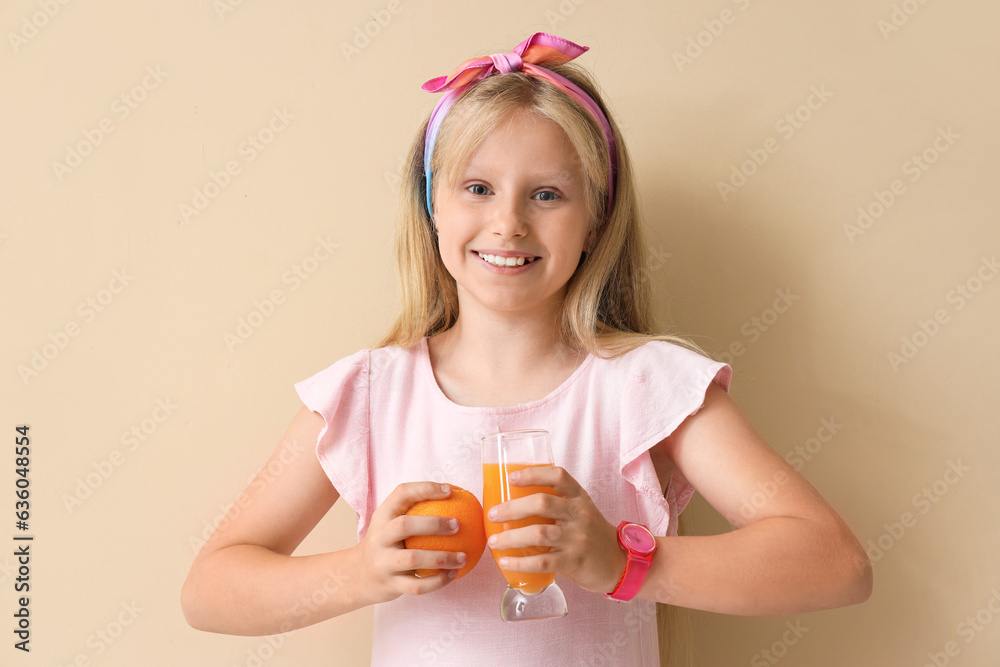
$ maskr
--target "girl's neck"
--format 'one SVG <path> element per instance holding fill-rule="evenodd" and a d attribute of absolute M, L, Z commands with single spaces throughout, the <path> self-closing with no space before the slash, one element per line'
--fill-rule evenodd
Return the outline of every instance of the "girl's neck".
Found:
<path fill-rule="evenodd" d="M 453 326 L 441 335 L 443 346 L 450 354 L 475 357 L 480 360 L 480 364 L 490 368 L 533 367 L 541 359 L 564 354 L 568 351 L 562 342 L 559 327 L 560 312 L 556 309 L 546 313 L 508 314 L 467 306 L 460 314 Z"/>
<path fill-rule="evenodd" d="M 497 407 L 520 404 L 544 398 L 569 377 L 586 357 L 586 353 L 568 347 L 561 340 L 557 313 L 547 317 L 501 317 L 460 315 L 454 326 L 428 340 L 428 345 L 432 367 L 441 390 L 453 401 L 460 404 Z"/>

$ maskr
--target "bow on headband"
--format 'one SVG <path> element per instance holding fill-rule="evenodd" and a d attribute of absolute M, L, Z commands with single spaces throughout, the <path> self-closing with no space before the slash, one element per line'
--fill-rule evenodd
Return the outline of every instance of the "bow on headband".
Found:
<path fill-rule="evenodd" d="M 582 105 L 602 129 L 607 144 L 609 159 L 609 174 L 607 214 L 611 212 L 614 195 L 614 177 L 617 154 L 613 132 L 607 119 L 597 103 L 577 85 L 564 77 L 535 63 L 544 62 L 561 65 L 587 52 L 588 48 L 551 34 L 536 33 L 515 47 L 512 53 L 500 53 L 485 57 L 468 60 L 457 67 L 450 75 L 434 78 L 423 84 L 422 89 L 429 92 L 446 92 L 435 107 L 429 120 L 425 136 L 424 164 L 426 181 L 426 202 L 428 214 L 432 216 L 431 187 L 432 171 L 430 166 L 435 142 L 442 123 L 449 110 L 465 90 L 476 82 L 492 75 L 520 71 L 531 76 L 547 80 Z"/>

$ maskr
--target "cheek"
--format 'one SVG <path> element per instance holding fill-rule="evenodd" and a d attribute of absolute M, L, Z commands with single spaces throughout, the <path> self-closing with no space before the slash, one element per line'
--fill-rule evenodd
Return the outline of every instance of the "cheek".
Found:
<path fill-rule="evenodd" d="M 438 253 L 446 268 L 453 276 L 456 266 L 464 259 L 465 253 L 465 246 L 462 236 L 457 231 L 447 224 L 439 224 L 437 237 Z"/>
<path fill-rule="evenodd" d="M 571 212 L 563 222 L 562 229 L 562 238 L 566 239 L 566 242 L 573 245 L 574 247 L 578 246 L 585 251 L 590 233 L 590 221 L 586 209 L 580 209 L 582 210 Z"/>

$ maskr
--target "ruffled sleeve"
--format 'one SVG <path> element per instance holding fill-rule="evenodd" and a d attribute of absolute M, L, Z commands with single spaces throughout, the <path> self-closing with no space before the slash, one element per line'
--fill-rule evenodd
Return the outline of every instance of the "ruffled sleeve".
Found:
<path fill-rule="evenodd" d="M 370 350 L 363 350 L 338 361 L 324 370 L 294 385 L 304 405 L 324 418 L 325 426 L 321 431 L 316 446 L 316 453 L 323 469 L 340 495 L 358 515 L 358 537 L 363 537 L 367 527 L 367 518 L 370 514 L 372 479 L 370 460 L 369 395 Z"/>
<path fill-rule="evenodd" d="M 689 416 L 697 412 L 703 404 L 708 387 L 713 380 L 728 392 L 732 374 L 731 366 L 715 361 L 680 346 L 662 341 L 652 341 L 629 353 L 621 404 L 620 473 L 636 489 L 641 520 L 657 535 L 676 535 L 678 517 L 690 500 L 695 490 L 679 471 L 674 471 L 664 495 L 649 453 L 650 449 L 668 436 Z"/>

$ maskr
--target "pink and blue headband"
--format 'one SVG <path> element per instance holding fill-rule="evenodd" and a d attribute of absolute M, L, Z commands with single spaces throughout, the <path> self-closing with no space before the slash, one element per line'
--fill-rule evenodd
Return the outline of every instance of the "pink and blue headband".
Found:
<path fill-rule="evenodd" d="M 447 113 L 465 90 L 476 82 L 497 73 L 502 74 L 519 71 L 548 81 L 582 105 L 590 114 L 602 129 L 606 140 L 609 158 L 607 215 L 612 209 L 617 159 L 616 145 L 610 124 L 598 104 L 578 86 L 564 77 L 535 63 L 543 62 L 561 64 L 572 60 L 586 52 L 588 48 L 551 34 L 536 33 L 515 47 L 512 53 L 500 53 L 485 57 L 468 60 L 460 65 L 448 76 L 443 76 L 432 79 L 423 84 L 422 89 L 429 92 L 445 92 L 433 110 L 428 123 L 425 136 L 424 161 L 426 184 L 426 203 L 428 214 L 432 217 L 432 180 L 431 159 L 438 132 Z"/>

